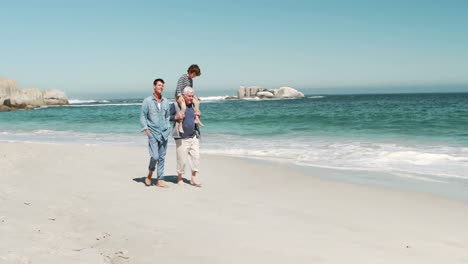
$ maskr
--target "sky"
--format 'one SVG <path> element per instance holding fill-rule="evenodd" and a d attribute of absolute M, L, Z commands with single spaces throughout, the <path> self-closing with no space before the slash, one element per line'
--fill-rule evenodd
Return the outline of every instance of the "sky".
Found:
<path fill-rule="evenodd" d="M 61 89 L 71 97 L 86 97 L 109 94 L 122 96 L 151 93 L 154 78 L 163 78 L 166 82 L 165 95 L 172 95 L 178 79 L 193 62 L 201 67 L 202 75 L 193 81 L 196 91 L 222 95 L 231 91 L 233 95 L 240 85 L 257 85 L 269 88 L 288 86 L 307 91 L 325 93 L 415 91 L 468 91 L 468 1 L 380 1 L 376 0 L 336 1 L 221 1 L 46 1 L 1 1 L 0 32 L 0 76 L 16 80 L 22 88 Z"/>

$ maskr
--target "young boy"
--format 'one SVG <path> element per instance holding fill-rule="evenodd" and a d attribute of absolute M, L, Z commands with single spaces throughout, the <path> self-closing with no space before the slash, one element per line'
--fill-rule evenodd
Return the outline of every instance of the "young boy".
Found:
<path fill-rule="evenodd" d="M 186 110 L 186 105 L 182 93 L 183 89 L 188 86 L 193 88 L 193 78 L 201 75 L 201 71 L 198 65 L 193 64 L 187 69 L 187 74 L 183 74 L 178 80 L 176 89 L 175 93 L 175 97 L 180 109 L 184 115 Z M 195 110 L 197 114 L 195 119 L 195 123 L 203 126 L 199 118 L 199 101 L 198 97 L 194 96 L 193 102 Z M 184 133 L 182 121 L 178 121 L 178 129 L 180 133 Z"/>

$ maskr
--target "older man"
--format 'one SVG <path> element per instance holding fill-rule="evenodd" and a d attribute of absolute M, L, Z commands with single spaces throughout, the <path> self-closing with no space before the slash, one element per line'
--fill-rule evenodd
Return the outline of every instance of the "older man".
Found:
<path fill-rule="evenodd" d="M 140 118 L 140 122 L 142 129 L 148 137 L 149 155 L 150 153 L 149 171 L 145 181 L 146 185 L 150 186 L 152 182 L 152 176 L 157 164 L 157 181 L 156 186 L 166 188 L 167 186 L 164 182 L 164 169 L 166 150 L 169 134 L 169 128 L 170 126 L 169 121 L 170 117 L 168 100 L 164 97 L 161 96 L 164 88 L 164 81 L 161 79 L 156 79 L 153 83 L 154 92 L 152 96 L 145 98 L 142 104 Z"/>
<path fill-rule="evenodd" d="M 193 79 L 196 77 L 201 75 L 201 71 L 198 65 L 192 64 L 188 69 L 186 74 L 183 74 L 179 79 L 177 83 L 176 91 L 175 92 L 175 97 L 178 104 L 174 106 L 180 106 L 181 112 L 185 113 L 185 104 L 183 95 L 182 97 L 182 92 L 185 87 L 189 86 L 193 88 Z M 193 101 L 194 107 L 196 111 L 199 110 L 199 102 L 198 98 L 194 95 Z M 180 133 L 183 133 L 183 126 L 181 120 L 178 123 L 178 129 Z M 203 126 L 203 125 L 198 117 L 196 117 L 195 123 L 199 124 L 199 125 Z"/>
<path fill-rule="evenodd" d="M 173 134 L 176 144 L 177 168 L 178 180 L 178 184 L 183 184 L 183 178 L 187 161 L 191 169 L 191 177 L 190 184 L 197 187 L 202 187 L 197 178 L 197 174 L 199 170 L 200 161 L 199 146 L 199 135 L 200 135 L 198 126 L 195 121 L 197 116 L 200 116 L 200 112 L 196 110 L 193 103 L 194 95 L 194 90 L 189 85 L 183 89 L 182 94 L 186 107 L 185 114 L 177 109 L 172 103 L 171 108 L 171 121 L 174 121 Z M 177 121 L 181 121 L 183 126 L 183 133 L 179 132 L 176 126 Z"/>

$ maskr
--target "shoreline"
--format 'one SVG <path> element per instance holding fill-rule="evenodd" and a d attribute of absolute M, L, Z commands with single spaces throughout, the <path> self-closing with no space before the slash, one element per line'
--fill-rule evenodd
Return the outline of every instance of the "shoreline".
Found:
<path fill-rule="evenodd" d="M 433 180 L 424 176 L 428 176 L 423 174 L 420 177 L 415 174 L 409 174 L 394 172 L 381 171 L 377 170 L 338 168 L 304 164 L 298 164 L 297 162 L 282 158 L 275 159 L 270 157 L 252 156 L 241 155 L 222 153 L 214 153 L 210 151 L 206 154 L 202 146 L 201 151 L 201 155 L 206 156 L 232 158 L 254 163 L 261 163 L 265 165 L 276 165 L 285 166 L 304 174 L 318 175 L 320 176 L 314 176 L 326 181 L 330 181 L 346 183 L 354 185 L 374 187 L 386 190 L 392 190 L 408 192 L 414 192 L 434 195 L 439 197 L 468 203 L 468 187 L 464 181 L 459 184 L 455 182 Z M 146 140 L 140 137 L 141 144 L 129 143 L 102 142 L 98 143 L 73 142 L 65 141 L 61 142 L 45 141 L 0 141 L 0 144 L 30 144 L 62 146 L 106 147 L 138 149 L 142 147 L 146 149 Z M 168 145 L 168 151 L 175 147 L 175 142 L 171 139 Z"/>
<path fill-rule="evenodd" d="M 148 263 L 154 261 L 154 257 L 169 257 L 173 263 L 185 263 L 188 256 L 198 256 L 203 263 L 228 262 L 240 257 L 279 257 L 272 259 L 272 263 L 285 263 L 281 257 L 303 256 L 305 263 L 315 262 L 336 263 L 350 262 L 397 263 L 465 263 L 468 259 L 468 240 L 465 235 L 468 231 L 468 204 L 428 194 L 393 190 L 322 179 L 320 175 L 309 174 L 294 166 L 212 155 L 202 155 L 200 179 L 204 185 L 200 188 L 169 183 L 170 188 L 145 187 L 142 181 L 146 175 L 148 156 L 146 147 L 74 146 L 35 144 L 0 143 L 0 233 L 5 234 L 0 242 L 0 259 L 7 262 L 124 263 Z M 174 151 L 169 149 L 165 175 L 173 179 L 175 168 Z M 243 262 L 258 262 L 249 258 Z"/>

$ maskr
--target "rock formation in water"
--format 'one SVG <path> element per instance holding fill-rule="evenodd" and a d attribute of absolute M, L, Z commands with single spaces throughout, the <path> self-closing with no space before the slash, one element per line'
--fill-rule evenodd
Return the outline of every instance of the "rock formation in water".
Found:
<path fill-rule="evenodd" d="M 267 89 L 262 87 L 256 86 L 240 86 L 237 93 L 239 99 L 250 98 L 262 98 L 260 99 L 267 98 L 303 98 L 304 94 L 293 88 L 289 87 L 281 87 L 277 89 Z"/>
<path fill-rule="evenodd" d="M 64 92 L 59 90 L 51 89 L 46 91 L 42 91 L 36 88 L 20 89 L 16 81 L 10 79 L 4 78 L 0 78 L 0 110 L 30 109 L 39 107 L 43 106 L 56 105 L 68 105 L 69 103 L 68 99 Z"/>

